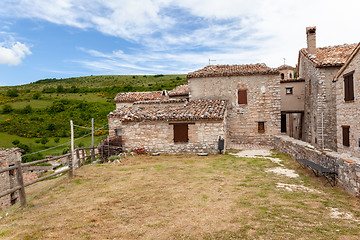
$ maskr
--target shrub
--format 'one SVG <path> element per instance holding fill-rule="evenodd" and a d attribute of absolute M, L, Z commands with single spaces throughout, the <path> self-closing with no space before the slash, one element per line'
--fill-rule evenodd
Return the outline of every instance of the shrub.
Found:
<path fill-rule="evenodd" d="M 31 106 L 29 105 L 25 106 L 21 111 L 21 113 L 26 114 L 28 114 L 32 112 L 33 110 Z"/>
<path fill-rule="evenodd" d="M 54 140 L 55 143 L 59 143 L 60 139 L 59 137 L 55 137 Z"/>
<path fill-rule="evenodd" d="M 18 97 L 19 96 L 18 91 L 17 89 L 11 89 L 7 91 L 7 96 L 13 98 Z"/>
<path fill-rule="evenodd" d="M 108 159 L 110 162 L 114 162 L 112 161 L 117 160 L 119 159 L 119 156 L 115 155 L 110 156 Z"/>
<path fill-rule="evenodd" d="M 35 92 L 37 93 L 33 94 L 32 98 L 35 100 L 40 99 L 41 95 L 39 92 Z"/>
<path fill-rule="evenodd" d="M 11 142 L 13 143 L 12 144 L 16 146 L 17 145 L 21 142 L 19 140 L 15 140 Z"/>
<path fill-rule="evenodd" d="M 14 111 L 14 109 L 11 105 L 7 104 L 5 104 L 2 108 L 2 109 L 1 113 L 5 114 L 12 113 L 10 112 Z"/>

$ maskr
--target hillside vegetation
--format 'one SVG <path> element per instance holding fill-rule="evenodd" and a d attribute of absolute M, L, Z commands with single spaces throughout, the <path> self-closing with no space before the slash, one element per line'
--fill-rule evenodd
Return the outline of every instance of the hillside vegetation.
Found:
<path fill-rule="evenodd" d="M 73 120 L 74 124 L 86 127 L 91 127 L 91 118 L 95 119 L 95 128 L 105 127 L 95 133 L 96 136 L 106 136 L 107 132 L 107 114 L 116 108 L 113 99 L 118 92 L 137 91 L 147 91 L 170 90 L 186 81 L 185 75 L 150 75 L 136 76 L 112 75 L 110 76 L 93 76 L 62 79 L 45 79 L 25 85 L 0 88 L 0 138 L 2 139 L 0 147 L 10 147 L 17 146 L 25 150 L 25 154 L 45 149 L 69 140 L 70 132 L 70 126 L 69 121 Z M 75 128 L 75 137 L 81 137 L 90 132 L 90 130 L 82 128 Z M 69 148 L 65 145 L 61 150 L 45 152 L 44 154 L 58 154 Z M 79 146 L 90 141 L 86 140 L 81 142 L 76 142 Z M 41 154 L 35 158 L 43 157 Z M 98 137 L 98 142 L 103 138 Z"/>

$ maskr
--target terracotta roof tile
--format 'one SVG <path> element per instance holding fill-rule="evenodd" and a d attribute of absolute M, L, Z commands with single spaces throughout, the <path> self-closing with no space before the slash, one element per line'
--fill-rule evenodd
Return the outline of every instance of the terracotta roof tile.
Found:
<path fill-rule="evenodd" d="M 117 109 L 109 114 L 107 118 L 119 118 L 123 121 L 138 121 L 149 120 L 154 121 L 163 120 L 167 121 L 172 120 L 183 121 L 206 120 L 223 120 L 225 115 L 226 107 L 226 100 L 197 100 L 195 101 L 191 101 L 183 105 L 177 106 L 155 105 L 145 106 L 138 106 L 134 105 Z"/>
<path fill-rule="evenodd" d="M 322 67 L 341 66 L 344 64 L 356 46 L 356 44 L 345 44 L 343 45 L 332 46 L 319 48 L 316 49 L 316 53 L 315 55 L 311 54 L 308 53 L 306 48 L 299 50 L 307 57 L 318 67 Z"/>
<path fill-rule="evenodd" d="M 168 99 L 164 100 L 158 100 L 144 101 L 140 101 L 134 102 L 134 105 L 145 104 L 163 104 L 180 103 L 185 103 L 188 101 L 185 99 Z"/>
<path fill-rule="evenodd" d="M 280 83 L 284 83 L 295 82 L 305 82 L 305 79 L 303 78 L 298 78 L 296 79 L 284 79 L 280 80 Z"/>
<path fill-rule="evenodd" d="M 168 95 L 171 96 L 185 96 L 189 95 L 189 88 L 187 83 L 184 84 L 179 86 L 178 86 L 172 90 L 168 92 Z"/>
<path fill-rule="evenodd" d="M 259 63 L 257 64 L 235 65 L 210 65 L 205 67 L 205 68 L 192 72 L 187 75 L 187 78 L 195 78 L 212 77 L 235 76 L 242 76 L 259 74 L 263 75 L 268 74 L 277 74 L 279 73 L 277 69 L 271 68 L 267 66 L 263 63 Z"/>
<path fill-rule="evenodd" d="M 132 103 L 130 102 L 143 101 L 156 100 L 160 100 L 160 99 L 162 92 L 160 91 L 156 91 L 158 92 L 132 92 L 118 93 L 114 100 L 114 102 L 118 103 L 125 102 Z"/>

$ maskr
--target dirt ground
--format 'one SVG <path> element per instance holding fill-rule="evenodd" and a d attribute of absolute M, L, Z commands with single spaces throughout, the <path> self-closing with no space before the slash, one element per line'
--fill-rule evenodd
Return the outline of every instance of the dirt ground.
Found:
<path fill-rule="evenodd" d="M 75 178 L 69 179 L 65 176 L 31 186 L 27 190 L 29 207 L 22 210 L 15 206 L 0 214 L 0 239 L 7 239 L 360 239 L 360 200 L 349 195 L 337 187 L 324 186 L 325 179 L 314 177 L 310 171 L 303 169 L 294 161 L 281 154 L 265 152 L 272 155 L 266 157 L 259 155 L 236 156 L 232 155 L 190 156 L 140 156 L 130 157 L 118 164 L 88 165 L 77 170 Z M 294 171 L 297 175 L 293 178 L 281 172 Z"/>

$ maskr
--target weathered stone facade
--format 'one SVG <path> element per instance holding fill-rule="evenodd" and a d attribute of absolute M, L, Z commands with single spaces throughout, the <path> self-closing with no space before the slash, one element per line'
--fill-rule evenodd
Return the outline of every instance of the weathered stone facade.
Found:
<path fill-rule="evenodd" d="M 218 140 L 219 136 L 224 137 L 225 135 L 225 125 L 223 121 L 217 122 L 206 121 L 186 122 L 180 122 L 183 123 L 188 123 L 188 134 L 189 138 L 188 142 L 174 142 L 174 125 L 168 122 L 158 121 L 144 121 L 142 122 L 128 122 L 122 123 L 122 130 L 123 147 L 125 151 L 131 150 L 144 147 L 149 152 L 170 153 L 174 154 L 189 153 L 200 153 L 205 152 L 214 154 L 218 153 Z"/>
<path fill-rule="evenodd" d="M 305 140 L 316 146 L 336 150 L 336 121 L 335 88 L 332 80 L 341 67 L 317 67 L 307 58 L 300 53 L 299 66 L 299 76 L 305 79 L 305 98 L 304 115 L 303 138 Z"/>
<path fill-rule="evenodd" d="M 288 155 L 294 159 L 300 158 L 309 160 L 329 169 L 336 172 L 338 174 L 337 178 L 338 184 L 351 194 L 358 196 L 360 196 L 360 159 L 355 157 L 349 158 L 343 155 L 330 150 L 328 151 L 320 151 L 316 149 L 308 143 L 286 136 L 275 136 L 274 141 L 274 147 L 279 151 L 284 153 Z"/>
<path fill-rule="evenodd" d="M 6 167 L 13 166 L 16 160 L 21 160 L 21 156 L 20 149 L 16 148 L 11 148 L 13 149 L 0 150 L 0 169 Z M 7 190 L 16 186 L 17 184 L 15 176 L 15 170 L 13 170 L 9 172 L 0 173 L 0 192 L 6 191 Z M 17 201 L 17 194 L 16 192 L 14 193 L 0 198 L 0 210 L 2 210 L 10 206 Z"/>
<path fill-rule="evenodd" d="M 345 153 L 350 154 L 354 156 L 360 157 L 360 73 L 359 69 L 360 65 L 360 55 L 359 51 L 360 45 L 358 45 L 349 59 L 341 69 L 335 78 L 336 90 L 336 97 L 337 119 L 337 151 L 341 153 Z M 344 75 L 348 74 L 353 72 L 353 84 L 354 100 L 348 101 L 345 100 L 344 86 L 345 84 L 344 79 Z M 342 126 L 348 126 L 350 134 L 349 135 L 349 146 L 344 146 L 343 141 L 343 131 Z"/>
<path fill-rule="evenodd" d="M 273 136 L 280 133 L 280 86 L 279 71 L 272 74 L 258 74 L 242 76 L 216 77 L 188 78 L 190 94 L 190 99 L 194 100 L 199 99 L 223 99 L 228 100 L 227 128 L 226 141 L 236 143 L 271 144 Z M 238 90 L 247 89 L 247 104 L 238 104 Z M 265 122 L 265 132 L 261 133 L 258 130 L 258 122 Z"/>

